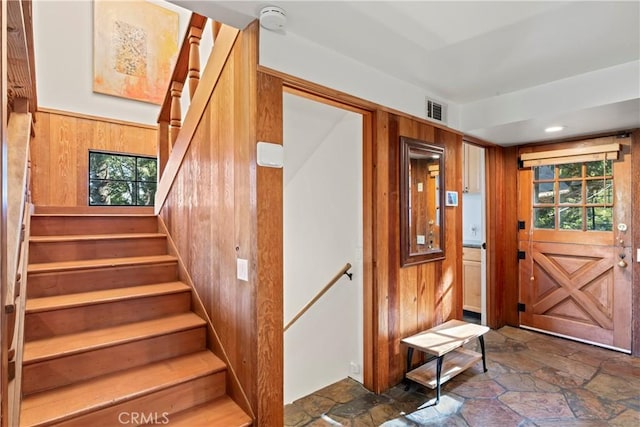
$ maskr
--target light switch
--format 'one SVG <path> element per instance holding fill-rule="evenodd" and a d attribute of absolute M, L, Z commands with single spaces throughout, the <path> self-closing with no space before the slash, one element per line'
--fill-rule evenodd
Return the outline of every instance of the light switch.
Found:
<path fill-rule="evenodd" d="M 248 281 L 248 260 L 244 259 L 237 259 L 237 277 L 239 280 Z"/>
<path fill-rule="evenodd" d="M 261 141 L 257 145 L 257 162 L 259 166 L 269 167 L 274 168 L 282 168 L 284 161 L 283 146 L 279 144 L 275 144 Z"/>
<path fill-rule="evenodd" d="M 636 262 L 640 263 L 640 248 L 638 248 L 637 251 Z"/>
<path fill-rule="evenodd" d="M 417 235 L 417 244 L 421 245 L 425 244 L 425 236 L 423 235 Z"/>
<path fill-rule="evenodd" d="M 419 192 L 423 192 L 423 184 L 422 182 L 418 182 L 417 185 L 417 191 Z"/>

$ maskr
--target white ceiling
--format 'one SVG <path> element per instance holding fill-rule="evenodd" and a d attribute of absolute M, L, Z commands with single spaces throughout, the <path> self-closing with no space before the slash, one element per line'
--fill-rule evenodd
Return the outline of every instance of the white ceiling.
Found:
<path fill-rule="evenodd" d="M 504 145 L 607 131 L 640 127 L 640 70 L 631 84 L 623 88 L 627 93 L 614 97 L 601 96 L 599 102 L 575 102 L 571 105 L 575 90 L 564 93 L 559 83 L 557 96 L 569 98 L 566 108 L 542 110 L 523 118 L 487 121 L 484 125 L 464 125 L 473 121 L 471 115 L 486 102 L 498 102 L 507 94 L 516 94 L 557 82 L 569 83 L 574 78 L 640 61 L 640 1 L 549 1 L 472 1 L 270 1 L 203 2 L 177 0 L 173 2 L 240 27 L 256 17 L 263 6 L 278 5 L 287 12 L 286 32 L 314 42 L 423 89 L 429 95 L 460 107 L 459 129 L 471 135 Z M 562 124 L 568 127 L 560 134 L 546 135 L 539 130 L 550 124 Z M 518 104 L 528 104 L 524 95 L 518 99 Z M 594 87 L 581 87 L 581 91 L 590 92 Z"/>

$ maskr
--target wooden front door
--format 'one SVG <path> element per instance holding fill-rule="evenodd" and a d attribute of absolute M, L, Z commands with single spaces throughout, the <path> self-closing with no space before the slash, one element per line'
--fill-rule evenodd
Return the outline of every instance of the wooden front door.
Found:
<path fill-rule="evenodd" d="M 520 222 L 519 241 L 519 271 L 520 325 L 526 327 L 627 352 L 631 349 L 631 306 L 632 287 L 631 220 L 630 203 L 631 199 L 630 138 L 616 138 L 612 137 L 567 144 L 538 147 L 527 147 L 520 152 L 521 158 L 531 158 L 519 172 L 518 181 L 519 198 L 518 213 Z M 609 153 L 602 152 L 601 147 L 608 147 Z M 619 152 L 611 152 L 615 146 L 619 146 Z"/>

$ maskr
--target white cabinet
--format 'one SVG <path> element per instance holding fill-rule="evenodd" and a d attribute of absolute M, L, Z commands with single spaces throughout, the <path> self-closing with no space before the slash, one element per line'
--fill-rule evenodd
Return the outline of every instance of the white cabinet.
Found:
<path fill-rule="evenodd" d="M 483 149 L 479 147 L 465 143 L 463 145 L 463 193 L 477 193 L 481 192 L 481 171 L 482 167 L 481 162 L 483 157 L 482 154 Z"/>
<path fill-rule="evenodd" d="M 471 312 L 481 313 L 481 249 L 475 248 L 463 247 L 463 309 Z"/>

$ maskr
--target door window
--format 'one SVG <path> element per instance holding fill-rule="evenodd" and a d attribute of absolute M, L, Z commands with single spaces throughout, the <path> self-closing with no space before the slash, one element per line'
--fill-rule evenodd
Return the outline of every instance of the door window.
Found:
<path fill-rule="evenodd" d="M 613 231 L 613 183 L 612 160 L 601 160 L 603 161 L 581 162 L 556 165 L 533 166 L 533 220 L 534 228 L 538 229 L 584 231 Z"/>

